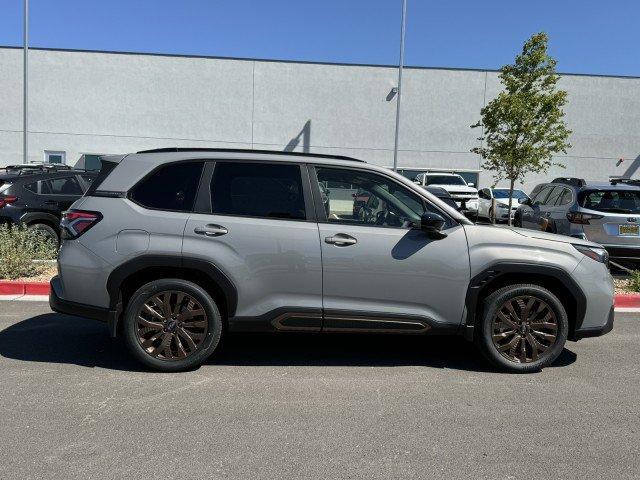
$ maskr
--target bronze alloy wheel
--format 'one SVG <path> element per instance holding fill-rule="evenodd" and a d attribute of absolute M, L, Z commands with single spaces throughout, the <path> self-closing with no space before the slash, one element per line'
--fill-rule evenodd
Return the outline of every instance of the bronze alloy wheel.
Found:
<path fill-rule="evenodd" d="M 206 313 L 202 306 L 191 296 L 183 292 L 171 290 L 158 293 L 145 302 L 138 312 L 136 319 L 136 335 L 141 346 L 150 356 L 163 360 L 179 360 L 188 357 L 198 349 L 208 333 L 208 321 Z"/>
<path fill-rule="evenodd" d="M 507 300 L 496 312 L 492 319 L 491 329 L 493 345 L 503 356 L 512 362 L 519 363 L 528 363 L 538 360 L 549 349 L 555 344 L 558 333 L 558 321 L 554 310 L 544 301 L 537 297 L 529 295 L 524 295 Z"/>

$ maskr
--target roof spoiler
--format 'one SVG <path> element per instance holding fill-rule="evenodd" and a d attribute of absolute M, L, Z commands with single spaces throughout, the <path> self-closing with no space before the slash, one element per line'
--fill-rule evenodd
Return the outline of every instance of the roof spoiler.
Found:
<path fill-rule="evenodd" d="M 554 179 L 551 183 L 560 183 L 578 187 L 582 187 L 586 185 L 586 183 L 584 179 L 573 177 L 559 177 Z"/>

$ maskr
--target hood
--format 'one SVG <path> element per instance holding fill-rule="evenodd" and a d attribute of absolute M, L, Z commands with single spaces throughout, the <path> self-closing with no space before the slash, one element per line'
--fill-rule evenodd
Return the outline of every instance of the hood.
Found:
<path fill-rule="evenodd" d="M 502 199 L 496 199 L 496 204 L 498 204 L 503 205 L 508 207 L 509 203 L 509 199 L 508 198 L 504 199 L 500 198 Z M 516 207 L 517 208 L 520 204 L 517 198 L 513 197 L 512 200 L 512 207 Z"/>
<path fill-rule="evenodd" d="M 450 192 L 454 191 L 455 192 L 468 193 L 473 194 L 477 194 L 478 192 L 476 188 L 462 185 L 440 184 L 430 184 L 429 187 L 433 186 L 442 188 Z"/>
<path fill-rule="evenodd" d="M 585 240 L 579 238 L 533 230 L 505 226 L 497 228 L 506 228 L 511 230 L 515 233 L 522 236 L 530 238 L 553 241 L 556 242 L 581 245 L 598 248 L 603 248 L 602 246 L 596 243 Z"/>

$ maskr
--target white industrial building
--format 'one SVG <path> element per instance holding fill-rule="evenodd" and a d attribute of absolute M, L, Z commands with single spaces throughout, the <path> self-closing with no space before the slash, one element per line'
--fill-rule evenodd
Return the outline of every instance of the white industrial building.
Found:
<path fill-rule="evenodd" d="M 30 162 L 64 162 L 73 166 L 83 154 L 90 162 L 96 154 L 119 153 L 170 146 L 223 147 L 305 151 L 349 155 L 380 165 L 392 166 L 396 105 L 393 90 L 397 81 L 397 68 L 390 66 L 353 65 L 69 50 L 33 49 L 29 52 L 28 152 Z M 432 168 L 473 172 L 481 170 L 481 159 L 469 150 L 478 144 L 478 130 L 469 127 L 478 120 L 481 107 L 501 89 L 496 71 L 431 68 L 405 68 L 399 143 L 399 166 L 414 169 Z M 563 74 L 559 85 L 568 91 L 567 121 L 572 132 L 570 152 L 555 159 L 567 169 L 554 168 L 548 176 L 578 176 L 593 180 L 605 180 L 611 175 L 635 175 L 640 163 L 640 78 Z M 23 74 L 22 49 L 0 46 L 0 166 L 23 162 Z M 484 187 L 492 183 L 490 172 L 480 172 L 479 184 Z M 540 181 L 542 177 L 530 176 L 525 183 L 525 189 Z"/>

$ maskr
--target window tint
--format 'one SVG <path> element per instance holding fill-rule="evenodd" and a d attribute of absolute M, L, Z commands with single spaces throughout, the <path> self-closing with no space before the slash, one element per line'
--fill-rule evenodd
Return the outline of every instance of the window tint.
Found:
<path fill-rule="evenodd" d="M 640 190 L 601 190 L 597 191 L 587 191 L 582 193 L 579 204 L 583 207 L 590 209 L 604 212 L 621 213 L 631 213 L 636 214 L 640 213 Z"/>
<path fill-rule="evenodd" d="M 562 195 L 564 188 L 559 186 L 555 186 L 549 195 L 544 201 L 544 205 L 555 205 L 561 195 Z"/>
<path fill-rule="evenodd" d="M 159 169 L 136 186 L 130 195 L 131 199 L 148 208 L 178 211 L 191 211 L 193 206 L 203 166 L 203 162 L 187 162 L 168 165 Z"/>
<path fill-rule="evenodd" d="M 305 220 L 306 216 L 304 197 L 300 169 L 299 165 L 225 162 L 218 162 L 215 167 L 211 185 L 211 197 L 213 213 L 230 215 Z"/>
<path fill-rule="evenodd" d="M 543 188 L 542 188 L 539 192 L 535 197 L 534 202 L 540 204 L 544 204 L 545 201 L 549 194 L 553 190 L 554 186 L 548 186 Z"/>
<path fill-rule="evenodd" d="M 426 185 L 439 185 L 441 184 L 446 185 L 455 185 L 466 186 L 466 184 L 462 177 L 455 175 L 426 175 Z"/>
<path fill-rule="evenodd" d="M 421 215 L 426 212 L 426 205 L 420 197 L 404 187 L 383 176 L 357 170 L 326 168 L 319 167 L 317 173 L 322 199 L 328 222 L 336 223 L 369 225 L 386 227 L 407 228 L 415 224 L 419 223 Z M 334 185 L 330 189 L 327 185 Z"/>
<path fill-rule="evenodd" d="M 57 195 L 82 195 L 83 193 L 81 188 L 76 178 L 74 177 L 65 177 L 61 178 L 53 179 L 42 181 L 42 193 Z"/>
<path fill-rule="evenodd" d="M 571 203 L 573 197 L 571 189 L 569 189 L 565 188 L 562 193 L 557 203 L 557 205 L 567 205 L 567 204 Z"/>

